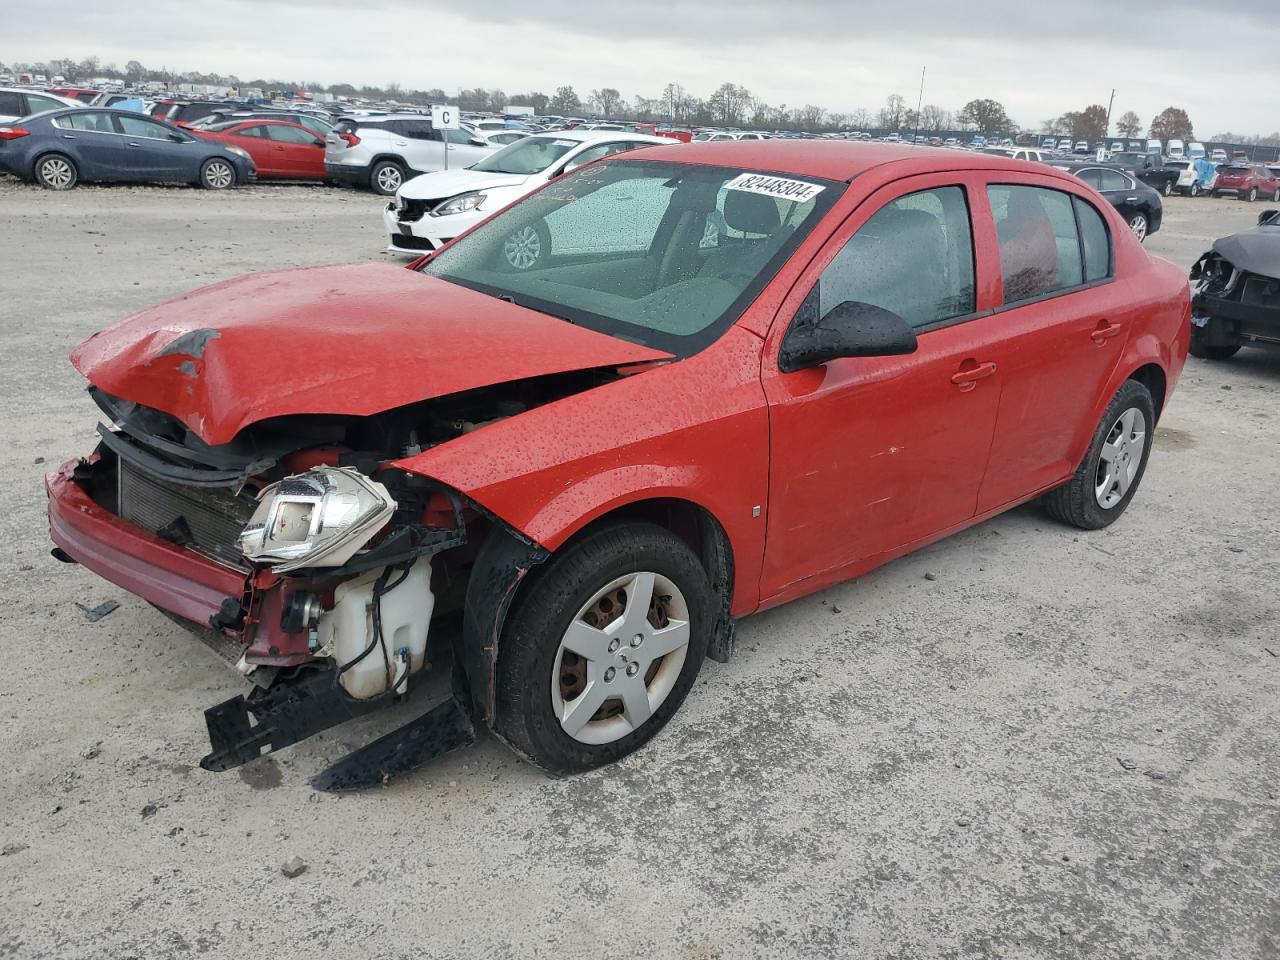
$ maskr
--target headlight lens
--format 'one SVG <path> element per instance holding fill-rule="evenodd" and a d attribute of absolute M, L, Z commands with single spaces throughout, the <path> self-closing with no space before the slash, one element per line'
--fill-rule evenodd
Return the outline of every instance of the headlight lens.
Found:
<path fill-rule="evenodd" d="M 281 573 L 305 567 L 341 567 L 383 527 L 394 511 L 396 503 L 383 485 L 353 469 L 323 466 L 285 479 L 267 487 L 260 493 L 258 506 L 239 538 L 241 551 L 249 561 L 264 563 Z"/>
<path fill-rule="evenodd" d="M 226 151 L 247 160 L 251 160 L 251 157 L 249 153 L 241 148 L 234 146 L 226 146 Z"/>
<path fill-rule="evenodd" d="M 440 205 L 431 211 L 431 216 L 441 216 L 454 215 L 480 208 L 487 195 L 481 193 L 470 193 L 457 196 Z"/>

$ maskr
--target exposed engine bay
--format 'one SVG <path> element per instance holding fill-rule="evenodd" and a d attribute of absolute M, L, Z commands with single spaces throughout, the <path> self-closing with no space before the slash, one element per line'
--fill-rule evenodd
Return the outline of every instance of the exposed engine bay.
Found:
<path fill-rule="evenodd" d="M 99 424 L 100 443 L 93 456 L 77 464 L 71 479 L 100 507 L 115 517 L 244 576 L 239 596 L 227 596 L 208 622 L 192 626 L 233 642 L 238 668 L 255 683 L 254 691 L 206 711 L 214 751 L 201 762 L 209 769 L 224 769 L 406 696 L 413 678 L 438 659 L 454 661 L 456 671 L 486 673 L 483 653 L 461 651 L 462 613 L 469 590 L 494 589 L 494 572 L 486 566 L 485 584 L 471 584 L 477 554 L 498 526 L 507 549 L 499 565 L 518 578 L 542 551 L 460 493 L 430 479 L 389 464 L 529 410 L 624 376 L 617 369 L 590 369 L 490 386 L 415 403 L 368 417 L 297 415 L 252 424 L 225 445 L 208 445 L 174 416 L 89 388 L 111 424 Z M 428 723 L 448 745 L 470 742 L 472 698 L 455 680 L 455 702 Z M 363 786 L 370 777 L 385 775 L 389 757 L 377 751 L 375 761 L 355 761 L 328 777 L 333 788 Z M 395 763 L 422 762 L 421 730 L 411 738 L 418 752 L 405 753 L 403 736 L 394 745 Z M 492 607 L 500 623 L 503 591 L 497 588 Z M 474 629 L 480 636 L 487 630 L 482 614 Z"/>

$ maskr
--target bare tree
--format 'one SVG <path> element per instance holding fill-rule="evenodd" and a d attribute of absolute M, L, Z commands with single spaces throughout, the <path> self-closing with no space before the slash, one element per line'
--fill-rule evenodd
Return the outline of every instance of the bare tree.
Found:
<path fill-rule="evenodd" d="M 1140 117 L 1133 110 L 1129 110 L 1122 115 L 1117 122 L 1117 132 L 1119 136 L 1128 138 L 1137 137 L 1141 135 L 1143 128 Z"/>
<path fill-rule="evenodd" d="M 607 87 L 592 91 L 591 98 L 600 115 L 607 118 L 616 116 L 619 112 L 622 102 L 621 93 L 616 89 Z"/>

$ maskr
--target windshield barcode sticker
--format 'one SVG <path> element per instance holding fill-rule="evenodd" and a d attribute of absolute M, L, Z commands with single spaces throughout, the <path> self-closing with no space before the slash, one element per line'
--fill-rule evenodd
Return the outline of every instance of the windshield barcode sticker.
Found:
<path fill-rule="evenodd" d="M 771 197 L 802 203 L 812 199 L 826 188 L 807 182 L 765 175 L 743 173 L 725 185 L 726 189 L 762 194 Z"/>

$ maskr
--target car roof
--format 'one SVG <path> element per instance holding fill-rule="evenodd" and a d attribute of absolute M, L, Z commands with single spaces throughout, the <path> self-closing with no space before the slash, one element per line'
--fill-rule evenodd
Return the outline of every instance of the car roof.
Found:
<path fill-rule="evenodd" d="M 599 141 L 608 141 L 612 142 L 634 140 L 638 142 L 649 142 L 662 145 L 674 142 L 671 138 L 666 138 L 636 133 L 629 130 L 565 130 L 561 131 L 549 131 L 532 134 L 526 139 L 574 140 L 583 143 Z"/>
<path fill-rule="evenodd" d="M 906 144 L 869 141 L 771 139 L 762 140 L 702 141 L 647 149 L 637 159 L 734 167 L 848 182 L 871 169 L 891 164 L 903 164 L 905 174 L 941 169 L 998 170 L 1028 171 L 1032 164 L 1006 157 Z M 1053 169 L 1036 163 L 1036 172 L 1048 173 Z"/>

